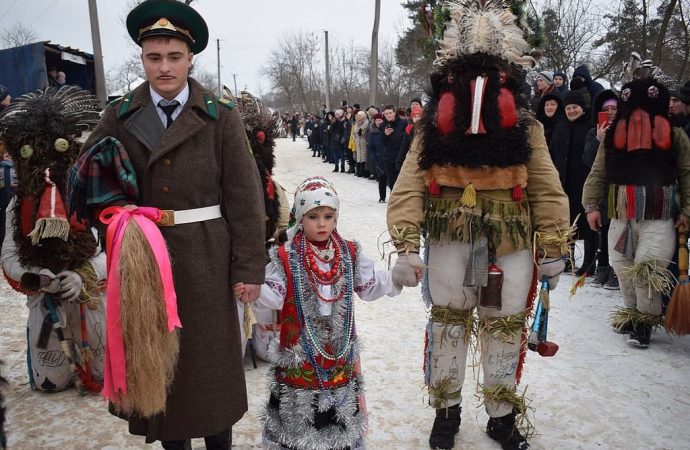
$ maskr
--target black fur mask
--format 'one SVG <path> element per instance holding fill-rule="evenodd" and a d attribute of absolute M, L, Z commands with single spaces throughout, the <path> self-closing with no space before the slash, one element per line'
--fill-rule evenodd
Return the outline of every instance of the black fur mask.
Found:
<path fill-rule="evenodd" d="M 531 154 L 531 150 L 527 143 L 526 129 L 518 125 L 508 129 L 501 127 L 501 117 L 498 100 L 501 88 L 507 89 L 513 96 L 517 108 L 526 108 L 526 103 L 518 94 L 521 77 L 519 69 L 494 56 L 482 54 L 475 54 L 452 60 L 439 71 L 431 75 L 430 101 L 421 120 L 421 127 L 424 138 L 424 146 L 419 160 L 420 168 L 424 170 L 434 165 L 455 165 L 473 168 L 484 166 L 507 167 L 527 163 Z M 470 82 L 482 75 L 488 78 L 482 109 L 482 120 L 487 134 L 469 135 L 465 133 L 470 125 L 471 117 L 471 94 Z M 439 101 L 442 95 L 448 91 L 456 98 L 453 113 L 453 131 L 443 136 L 437 129 Z"/>

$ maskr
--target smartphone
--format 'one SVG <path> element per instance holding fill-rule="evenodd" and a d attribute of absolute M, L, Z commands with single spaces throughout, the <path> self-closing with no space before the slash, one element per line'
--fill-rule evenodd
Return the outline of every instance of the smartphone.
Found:
<path fill-rule="evenodd" d="M 607 124 L 609 120 L 609 116 L 607 112 L 603 111 L 602 111 L 598 113 L 598 125 L 601 126 Z"/>

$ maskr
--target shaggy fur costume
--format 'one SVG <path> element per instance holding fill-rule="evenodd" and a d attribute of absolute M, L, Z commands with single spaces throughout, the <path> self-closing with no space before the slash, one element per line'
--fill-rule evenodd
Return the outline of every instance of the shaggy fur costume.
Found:
<path fill-rule="evenodd" d="M 270 239 L 274 234 L 277 228 L 280 214 L 280 202 L 274 187 L 272 177 L 275 160 L 274 151 L 277 134 L 277 119 L 268 114 L 250 112 L 241 114 L 246 132 L 261 177 L 267 221 L 266 226 L 266 240 Z"/>
<path fill-rule="evenodd" d="M 526 128 L 520 124 L 510 129 L 505 129 L 500 126 L 501 117 L 498 105 L 500 88 L 506 88 L 514 95 L 517 108 L 529 107 L 518 94 L 520 75 L 517 69 L 496 57 L 484 54 L 474 54 L 449 61 L 450 63 L 431 75 L 431 89 L 428 93 L 430 100 L 420 121 L 424 144 L 419 163 L 421 169 L 426 170 L 435 165 L 452 165 L 476 168 L 483 166 L 508 167 L 523 164 L 530 160 L 531 150 L 527 142 Z M 483 135 L 465 135 L 471 120 L 471 98 L 470 81 L 483 74 L 488 77 L 482 112 L 482 118 L 487 134 Z M 442 135 L 437 128 L 438 107 L 441 95 L 446 92 L 451 92 L 455 97 L 454 117 L 453 118 L 454 130 L 446 135 Z M 500 81 L 502 72 L 505 80 L 502 85 Z"/>
<path fill-rule="evenodd" d="M 56 273 L 65 270 L 75 270 L 96 253 L 97 243 L 90 229 L 85 226 L 75 226 L 74 220 L 67 242 L 57 238 L 42 239 L 39 246 L 33 244 L 27 235 L 34 227 L 37 217 L 40 197 L 45 187 L 44 175 L 46 168 L 50 169 L 51 178 L 61 194 L 66 192 L 67 175 L 69 168 L 80 153 L 81 145 L 76 139 L 86 130 L 96 125 L 99 117 L 96 98 L 75 86 L 67 86 L 59 89 L 50 88 L 21 96 L 4 111 L 0 123 L 0 134 L 15 163 L 18 180 L 16 195 L 14 237 L 21 264 L 28 266 L 43 266 Z M 55 142 L 60 137 L 68 142 L 68 150 L 61 152 L 56 150 Z M 27 150 L 30 146 L 31 155 Z"/>

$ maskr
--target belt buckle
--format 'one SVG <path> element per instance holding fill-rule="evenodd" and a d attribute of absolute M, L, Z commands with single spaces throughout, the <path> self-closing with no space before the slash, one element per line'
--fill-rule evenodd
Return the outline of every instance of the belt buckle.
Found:
<path fill-rule="evenodd" d="M 157 223 L 159 227 L 167 227 L 175 225 L 175 210 L 160 210 L 161 214 L 158 223 Z"/>

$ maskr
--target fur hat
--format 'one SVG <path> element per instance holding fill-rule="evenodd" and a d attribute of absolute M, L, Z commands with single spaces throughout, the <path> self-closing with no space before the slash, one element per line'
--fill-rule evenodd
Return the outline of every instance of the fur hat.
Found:
<path fill-rule="evenodd" d="M 292 240 L 298 232 L 303 216 L 313 209 L 321 207 L 331 207 L 335 212 L 337 222 L 339 207 L 339 200 L 334 187 L 328 180 L 318 176 L 308 178 L 299 185 L 296 190 L 291 216 L 290 225 L 287 232 L 288 239 Z"/>
<path fill-rule="evenodd" d="M 577 105 L 584 109 L 588 108 L 587 107 L 586 100 L 579 92 L 575 92 L 571 91 L 565 97 L 563 103 L 564 107 L 573 104 Z"/>

